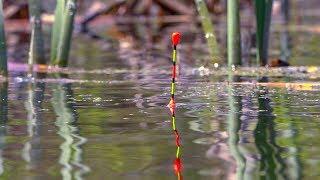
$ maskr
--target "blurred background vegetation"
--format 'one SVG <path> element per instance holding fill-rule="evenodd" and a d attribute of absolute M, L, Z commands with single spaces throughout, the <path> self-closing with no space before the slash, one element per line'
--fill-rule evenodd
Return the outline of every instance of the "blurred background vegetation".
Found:
<path fill-rule="evenodd" d="M 235 27 L 226 25 L 234 24 L 227 13 L 227 1 L 221 0 L 197 0 L 193 1 L 187 0 L 174 1 L 164 0 L 99 0 L 91 1 L 80 0 L 76 1 L 77 7 L 74 23 L 74 39 L 76 43 L 72 45 L 70 60 L 74 66 L 89 67 L 85 59 L 100 56 L 108 51 L 110 47 L 115 47 L 118 51 L 125 50 L 124 57 L 133 57 L 138 49 L 141 56 L 153 56 L 154 52 L 148 53 L 155 49 L 160 50 L 157 54 L 169 54 L 165 51 L 170 48 L 169 36 L 172 31 L 181 31 L 183 35 L 183 41 L 186 45 L 184 50 L 193 54 L 184 53 L 186 61 L 195 63 L 199 65 L 209 65 L 213 63 L 226 64 L 227 50 L 227 29 L 234 31 Z M 238 49 L 236 56 L 240 56 L 241 62 L 232 62 L 228 64 L 257 65 L 256 52 L 258 61 L 262 65 L 268 64 L 272 66 L 277 66 L 277 60 L 287 61 L 292 65 L 317 65 L 320 53 L 316 50 L 319 46 L 320 27 L 317 23 L 320 15 L 317 10 L 319 3 L 315 0 L 311 0 L 307 2 L 300 0 L 275 0 L 262 4 L 253 0 L 242 0 L 238 1 L 229 1 L 231 5 L 235 2 L 239 11 L 229 16 L 238 17 L 240 22 L 234 25 L 240 27 L 236 34 L 229 30 L 230 38 L 240 39 L 237 43 Z M 30 42 L 33 27 L 30 21 L 32 13 L 27 1 L 5 0 L 3 5 L 4 9 L 5 27 L 9 61 L 20 62 L 25 62 L 31 47 Z M 66 42 L 59 45 L 67 52 L 60 52 L 60 59 L 68 59 L 69 52 L 67 48 L 71 42 L 71 34 L 60 37 L 55 37 L 52 32 L 52 24 L 56 23 L 54 16 L 56 5 L 56 0 L 37 1 L 41 6 L 41 16 L 44 39 L 44 46 L 45 52 L 51 51 L 51 64 L 56 65 L 67 66 L 66 62 L 60 64 L 53 60 L 52 51 L 55 51 L 52 44 L 50 49 L 50 36 L 54 41 L 62 38 Z M 265 36 L 266 26 L 270 29 L 270 35 Z M 49 53 L 45 53 L 45 58 L 50 60 Z M 271 20 L 270 28 L 267 20 Z M 72 31 L 73 27 L 69 27 L 68 31 Z M 229 51 L 236 48 L 230 46 Z M 92 64 L 100 64 L 98 60 Z M 272 11 L 267 12 L 272 6 Z M 127 62 L 131 67 L 132 62 Z M 264 41 L 260 46 L 259 42 Z M 68 2 L 62 0 L 58 2 Z"/>

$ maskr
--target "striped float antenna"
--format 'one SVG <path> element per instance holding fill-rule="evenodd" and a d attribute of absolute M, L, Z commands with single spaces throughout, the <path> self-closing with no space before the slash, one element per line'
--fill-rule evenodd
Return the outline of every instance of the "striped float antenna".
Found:
<path fill-rule="evenodd" d="M 174 98 L 175 91 L 175 87 L 176 71 L 177 53 L 177 45 L 180 43 L 181 35 L 179 32 L 175 32 L 173 33 L 171 38 L 173 47 L 172 60 L 172 74 L 171 91 L 171 96 L 170 101 L 168 106 L 171 108 L 174 108 L 175 106 L 175 96 Z"/>
<path fill-rule="evenodd" d="M 173 47 L 172 60 L 172 73 L 171 92 L 171 97 L 168 106 L 170 108 L 172 121 L 172 127 L 175 137 L 175 143 L 177 148 L 175 158 L 173 165 L 173 168 L 177 176 L 178 180 L 182 180 L 183 179 L 182 174 L 182 162 L 180 156 L 181 156 L 180 152 L 181 148 L 180 136 L 176 127 L 176 123 L 175 110 L 176 107 L 175 102 L 175 93 L 176 73 L 177 52 L 177 45 L 180 43 L 181 35 L 179 32 L 174 32 L 171 38 Z"/>

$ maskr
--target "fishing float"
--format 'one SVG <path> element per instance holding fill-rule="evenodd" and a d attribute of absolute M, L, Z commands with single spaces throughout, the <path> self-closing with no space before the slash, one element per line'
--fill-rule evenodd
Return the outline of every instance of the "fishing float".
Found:
<path fill-rule="evenodd" d="M 179 32 L 173 32 L 171 38 L 173 47 L 172 58 L 172 73 L 171 92 L 171 97 L 168 106 L 170 108 L 172 121 L 172 126 L 174 133 L 175 137 L 175 141 L 177 149 L 176 150 L 176 154 L 175 159 L 173 164 L 173 168 L 176 174 L 177 174 L 178 180 L 182 180 L 183 179 L 181 171 L 182 171 L 182 164 L 180 156 L 181 156 L 180 152 L 181 146 L 180 140 L 180 136 L 176 127 L 175 120 L 176 122 L 175 115 L 175 110 L 176 106 L 175 101 L 175 90 L 176 74 L 177 52 L 177 45 L 180 43 L 181 35 Z"/>
<path fill-rule="evenodd" d="M 170 109 L 175 107 L 175 95 L 174 97 L 175 91 L 175 87 L 176 71 L 177 53 L 177 45 L 180 43 L 181 35 L 179 32 L 173 32 L 171 38 L 173 47 L 172 58 L 172 74 L 171 91 L 171 96 L 170 101 L 168 105 Z"/>

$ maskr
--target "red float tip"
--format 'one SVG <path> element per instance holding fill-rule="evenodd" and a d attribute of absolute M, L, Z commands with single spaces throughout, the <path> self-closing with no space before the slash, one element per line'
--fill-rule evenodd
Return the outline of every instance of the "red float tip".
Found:
<path fill-rule="evenodd" d="M 174 161 L 174 166 L 173 164 L 175 173 L 178 173 L 176 174 L 181 173 L 182 169 L 182 164 L 180 158 L 176 158 Z"/>
<path fill-rule="evenodd" d="M 180 43 L 181 35 L 179 32 L 176 32 L 172 33 L 172 44 L 175 46 L 179 44 Z"/>

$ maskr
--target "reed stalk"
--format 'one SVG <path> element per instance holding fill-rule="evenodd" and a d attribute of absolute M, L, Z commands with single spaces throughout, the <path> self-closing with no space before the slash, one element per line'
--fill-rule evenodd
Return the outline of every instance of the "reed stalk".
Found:
<path fill-rule="evenodd" d="M 58 65 L 63 67 L 67 66 L 68 62 L 69 53 L 71 44 L 71 40 L 72 36 L 74 19 L 76 11 L 76 0 L 68 0 L 65 8 L 62 26 L 61 34 L 58 46 L 57 56 L 57 60 L 59 61 Z"/>
<path fill-rule="evenodd" d="M 205 33 L 205 36 L 207 43 L 210 55 L 213 62 L 214 63 L 220 62 L 221 60 L 221 56 L 219 48 L 215 34 L 214 27 L 210 17 L 210 14 L 208 10 L 207 6 L 203 0 L 195 0 L 195 3 L 197 7 L 197 10 L 199 14 L 201 22 L 203 32 Z"/>
<path fill-rule="evenodd" d="M 30 24 L 31 23 L 32 30 L 31 35 L 31 40 L 30 44 L 29 57 L 28 63 L 30 67 L 32 67 L 34 63 L 39 64 L 46 64 L 46 62 L 44 52 L 44 44 L 42 31 L 41 12 L 41 0 L 29 0 Z"/>
<path fill-rule="evenodd" d="M 256 37 L 257 41 L 257 63 L 261 65 L 261 66 L 265 66 L 268 62 L 268 48 L 269 42 L 268 44 L 271 19 L 271 14 L 273 2 L 273 0 L 255 0 L 256 19 L 257 29 Z"/>
<path fill-rule="evenodd" d="M 228 67 L 232 67 L 234 65 L 241 65 L 241 41 L 240 26 L 239 5 L 239 0 L 229 0 L 227 3 L 227 27 L 228 31 L 227 38 L 228 60 Z"/>
<path fill-rule="evenodd" d="M 291 53 L 290 50 L 290 36 L 288 28 L 290 17 L 289 9 L 290 7 L 289 0 L 281 0 L 281 14 L 282 24 L 285 27 L 283 31 L 281 31 L 280 36 L 280 48 L 281 50 L 280 59 L 287 62 L 289 61 L 289 57 Z"/>
<path fill-rule="evenodd" d="M 4 21 L 3 8 L 3 4 L 2 0 L 0 0 L 0 75 L 5 76 L 9 75 L 8 74 L 7 65 L 7 59 L 6 42 L 4 26 Z"/>
<path fill-rule="evenodd" d="M 63 15 L 66 3 L 66 0 L 57 0 L 57 3 L 55 11 L 53 27 L 51 39 L 51 54 L 50 56 L 51 64 L 57 64 L 55 63 L 57 55 L 57 50 L 60 37 L 62 24 Z"/>

